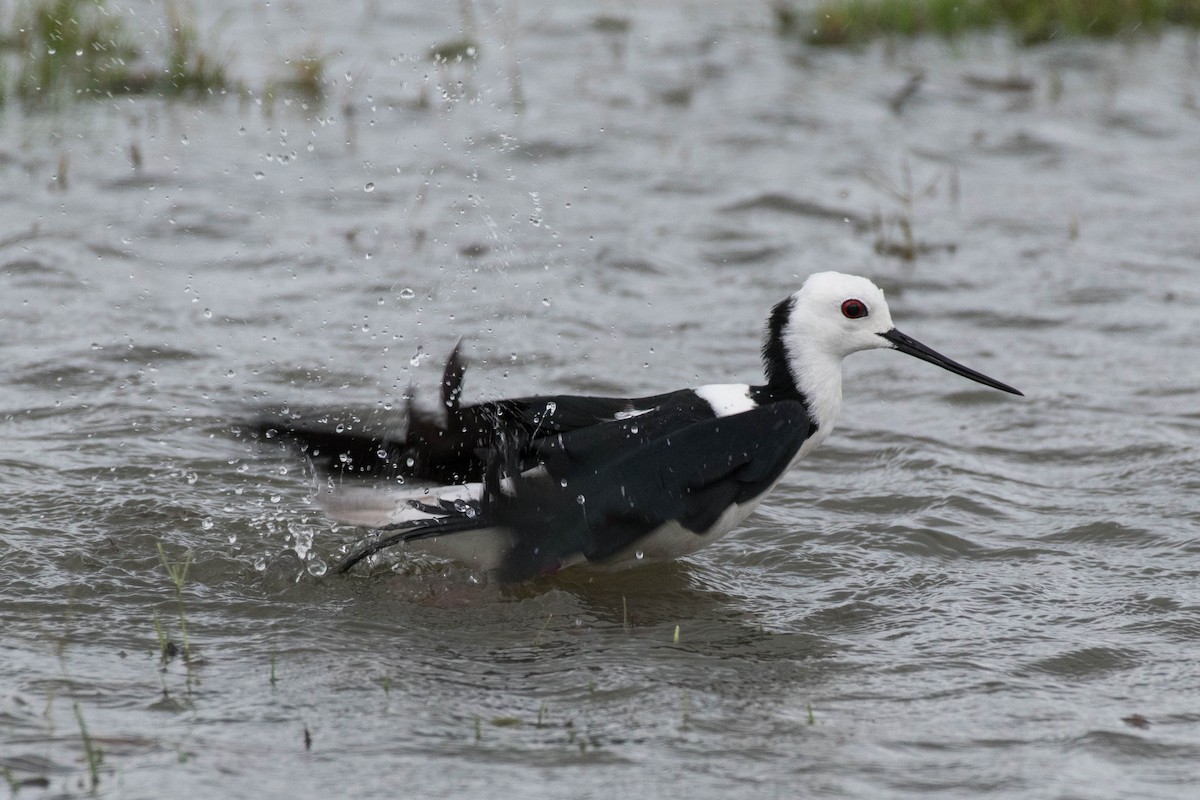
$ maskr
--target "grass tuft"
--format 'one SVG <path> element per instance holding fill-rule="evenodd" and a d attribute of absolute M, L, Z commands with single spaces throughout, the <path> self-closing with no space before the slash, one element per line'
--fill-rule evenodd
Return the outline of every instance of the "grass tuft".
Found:
<path fill-rule="evenodd" d="M 327 93 L 327 82 L 326 77 L 327 57 L 310 47 L 297 56 L 285 59 L 286 74 L 267 83 L 263 93 L 265 101 L 272 102 L 278 97 L 294 97 L 307 104 L 317 105 L 325 100 Z"/>
<path fill-rule="evenodd" d="M 187 96 L 200 97 L 221 92 L 227 88 L 229 84 L 224 63 L 215 58 L 200 47 L 198 31 L 193 20 L 181 13 L 175 2 L 167 6 L 168 38 L 167 42 L 165 75 L 157 88 L 165 96 Z"/>
<path fill-rule="evenodd" d="M 26 3 L 19 7 L 13 21 L 13 29 L 17 32 L 13 44 L 18 56 L 15 93 L 22 102 L 31 103 L 74 95 L 101 95 L 126 81 L 129 73 L 127 63 L 141 56 L 136 43 L 119 19 L 108 14 L 102 0 L 44 0 Z"/>
<path fill-rule="evenodd" d="M 183 592 L 192 559 L 192 551 L 187 551 L 183 560 L 173 562 L 168 559 L 160 541 L 156 543 L 160 559 L 175 589 L 183 657 L 185 668 L 187 690 L 190 694 L 192 683 L 192 654 L 188 633 Z M 156 614 L 155 621 L 160 644 L 163 648 L 164 656 L 168 655 L 170 648 L 170 641 L 163 645 L 165 638 Z"/>
<path fill-rule="evenodd" d="M 27 106 L 58 104 L 77 98 L 95 98 L 137 94 L 153 94 L 167 98 L 187 97 L 201 98 L 221 92 L 231 86 L 224 63 L 202 48 L 196 24 L 174 2 L 166 5 L 165 38 L 144 35 L 130 27 L 131 15 L 108 10 L 105 0 L 28 0 L 17 7 L 11 22 L 15 35 L 5 42 L 17 54 L 11 81 L 7 69 L 0 76 L 0 104 L 14 98 Z M 152 52 L 142 48 L 148 41 Z"/>
<path fill-rule="evenodd" d="M 103 759 L 103 750 L 96 745 L 90 736 L 85 723 L 79 703 L 77 700 L 74 704 L 74 712 L 81 735 L 89 771 L 90 783 L 91 790 L 95 791 L 99 783 L 100 778 L 99 771 L 100 765 Z"/>
<path fill-rule="evenodd" d="M 777 30 L 783 35 L 797 35 L 814 45 L 842 45 L 860 43 L 884 35 L 913 36 L 931 34 L 952 38 L 968 32 L 1006 27 L 1023 44 L 1036 44 L 1066 36 L 1107 38 L 1142 31 L 1156 31 L 1167 25 L 1200 26 L 1200 3 L 1194 0 L 989 0 L 822 0 L 809 11 L 800 10 L 792 2 L 777 2 L 774 7 Z"/>

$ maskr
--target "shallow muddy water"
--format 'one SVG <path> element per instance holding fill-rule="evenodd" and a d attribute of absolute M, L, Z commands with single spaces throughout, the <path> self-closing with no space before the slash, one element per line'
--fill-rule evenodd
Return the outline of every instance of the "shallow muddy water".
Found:
<path fill-rule="evenodd" d="M 671 2 L 597 9 L 586 2 L 477 7 L 478 64 L 432 65 L 428 48 L 463 36 L 459 5 L 298 3 L 205 9 L 204 25 L 228 48 L 232 70 L 259 86 L 309 44 L 328 54 L 328 102 L 218 100 L 201 106 L 124 99 L 0 117 L 0 495 L 0 763 L 25 797 L 85 794 L 90 782 L 80 721 L 101 752 L 98 797 L 378 795 L 796 797 L 1192 798 L 1200 775 L 1200 80 L 1196 41 L 1180 33 L 1129 43 L 1066 42 L 1024 51 L 997 37 L 819 52 L 776 37 L 766 8 Z M 502 590 L 461 569 L 411 563 L 345 579 L 321 577 L 326 563 L 361 533 L 332 525 L 310 504 L 311 474 L 282 452 L 248 450 L 228 432 L 251 408 L 286 403 L 378 419 L 396 411 L 410 385 L 435 386 L 442 356 L 464 336 L 470 398 L 550 391 L 639 394 L 716 381 L 757 381 L 757 347 L 769 306 L 822 268 L 867 274 L 884 286 L 900 329 L 1029 395 L 1004 396 L 894 353 L 859 354 L 846 363 L 846 405 L 840 426 L 739 531 L 684 562 L 592 580 L 578 576 Z M 178 601 L 157 545 L 171 562 L 192 558 L 180 595 L 193 655 L 161 666 L 157 628 L 181 645 Z"/>

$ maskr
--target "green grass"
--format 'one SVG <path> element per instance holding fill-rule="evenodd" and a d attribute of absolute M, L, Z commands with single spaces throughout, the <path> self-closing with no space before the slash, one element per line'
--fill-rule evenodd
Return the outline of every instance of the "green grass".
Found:
<path fill-rule="evenodd" d="M 81 93 L 98 94 L 127 80 L 129 68 L 126 64 L 140 55 L 132 37 L 117 17 L 109 16 L 100 0 L 44 0 L 40 2 L 27 2 L 18 7 L 12 23 L 13 35 L 10 42 L 18 57 L 13 94 L 23 102 L 38 102 L 44 99 Z"/>
<path fill-rule="evenodd" d="M 94 792 L 99 784 L 100 776 L 99 770 L 103 757 L 103 752 L 93 741 L 86 726 L 79 703 L 75 701 L 74 706 L 74 712 L 80 731 L 90 778 L 90 788 Z"/>
<path fill-rule="evenodd" d="M 325 99 L 327 83 L 325 75 L 327 67 L 327 57 L 310 47 L 298 55 L 285 60 L 286 71 L 284 75 L 268 81 L 263 91 L 264 103 L 271 105 L 280 97 L 297 99 L 308 104 L 319 104 Z"/>
<path fill-rule="evenodd" d="M 950 38 L 972 31 L 1006 28 L 1023 44 L 1034 44 L 1068 36 L 1111 37 L 1144 31 L 1156 31 L 1168 25 L 1200 26 L 1200 0 L 822 0 L 810 11 L 801 11 L 785 0 L 774 5 L 777 27 L 782 34 L 800 36 L 810 43 L 820 45 L 841 45 L 863 42 L 882 35 L 912 36 L 934 34 Z"/>
<path fill-rule="evenodd" d="M 174 587 L 177 606 L 180 634 L 182 646 L 181 651 L 184 660 L 186 689 L 190 693 L 192 685 L 192 652 L 188 632 L 183 594 L 188 572 L 192 559 L 192 551 L 187 551 L 183 560 L 172 562 L 168 558 L 162 544 L 156 543 L 160 560 Z M 164 645 L 166 639 L 156 614 L 155 622 L 160 644 L 166 654 L 169 649 L 169 641 Z M 272 679 L 274 676 L 274 663 L 272 659 Z"/>
<path fill-rule="evenodd" d="M 0 104 L 14 99 L 27 106 L 58 104 L 74 99 L 136 94 L 151 94 L 168 98 L 203 97 L 222 92 L 232 85 L 223 62 L 201 47 L 197 26 L 177 3 L 167 3 L 163 24 L 149 31 L 135 30 L 130 12 L 110 10 L 104 0 L 27 0 L 17 5 L 11 19 L 0 21 L 0 45 L 11 52 L 0 75 Z"/>
<path fill-rule="evenodd" d="M 166 96 L 178 96 L 183 95 L 202 96 L 219 92 L 230 86 L 224 63 L 211 55 L 200 46 L 199 35 L 194 21 L 180 11 L 178 5 L 171 3 L 167 7 L 168 36 L 165 51 L 166 69 L 157 83 L 157 91 Z"/>

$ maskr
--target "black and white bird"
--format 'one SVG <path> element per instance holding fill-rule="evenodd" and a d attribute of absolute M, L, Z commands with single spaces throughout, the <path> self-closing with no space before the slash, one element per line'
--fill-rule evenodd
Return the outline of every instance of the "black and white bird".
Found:
<path fill-rule="evenodd" d="M 341 573 L 380 551 L 400 544 L 497 574 L 503 580 L 522 580 L 576 566 L 615 569 L 672 559 L 697 551 L 726 534 L 748 517 L 789 468 L 820 445 L 832 431 L 842 406 L 842 360 L 854 351 L 896 349 L 992 388 L 1018 395 L 1022 392 L 952 361 L 895 329 L 883 292 L 869 279 L 832 272 L 812 274 L 799 290 L 773 307 L 762 350 L 766 381 L 763 385 L 716 384 L 639 398 L 550 395 L 462 404 L 463 365 L 457 347 L 449 359 L 442 380 L 440 405 L 431 413 L 409 405 L 406 431 L 395 437 L 328 428 L 293 415 L 260 419 L 251 426 L 260 438 L 285 440 L 299 447 L 325 477 L 321 503 L 336 520 L 374 529 L 373 537 L 349 553 L 334 569 Z"/>

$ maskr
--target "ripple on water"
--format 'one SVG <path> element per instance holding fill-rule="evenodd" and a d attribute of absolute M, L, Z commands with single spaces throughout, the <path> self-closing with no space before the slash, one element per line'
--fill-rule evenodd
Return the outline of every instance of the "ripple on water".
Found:
<path fill-rule="evenodd" d="M 1155 548 L 1170 543 L 1170 538 L 1147 529 L 1131 526 L 1116 520 L 1096 520 L 1071 526 L 1065 529 L 1039 535 L 1037 540 L 1048 543 L 1097 544 L 1138 548 Z"/>
<path fill-rule="evenodd" d="M 1111 673 L 1134 669 L 1144 663 L 1144 656 L 1136 651 L 1125 648 L 1094 646 L 1074 649 L 1030 662 L 1024 669 L 1062 678 L 1077 679 L 1097 678 Z"/>

